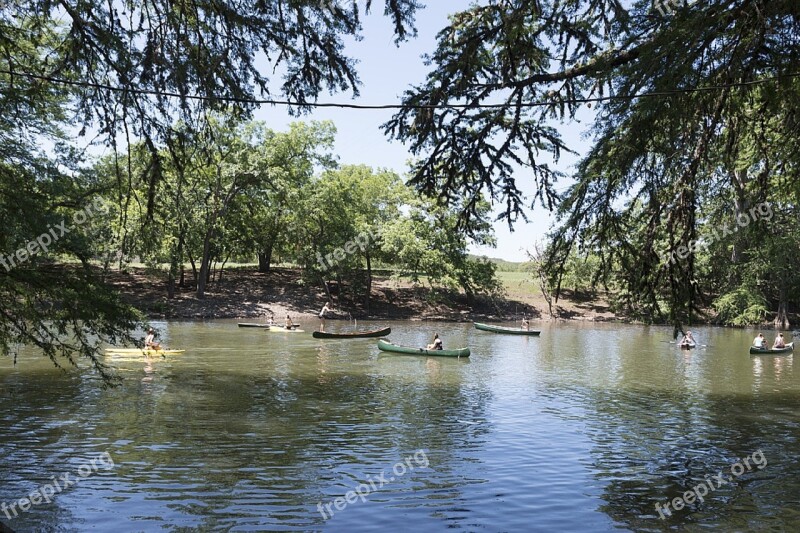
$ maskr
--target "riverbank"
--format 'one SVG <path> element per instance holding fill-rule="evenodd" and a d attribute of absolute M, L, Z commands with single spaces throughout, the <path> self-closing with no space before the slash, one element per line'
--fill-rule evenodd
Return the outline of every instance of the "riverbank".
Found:
<path fill-rule="evenodd" d="M 204 299 L 197 298 L 193 284 L 176 288 L 174 299 L 168 299 L 163 274 L 150 272 L 143 268 L 131 267 L 126 272 L 110 271 L 106 277 L 107 282 L 120 292 L 124 300 L 144 312 L 150 318 L 171 319 L 262 318 L 272 313 L 278 319 L 288 314 L 297 319 L 316 316 L 326 301 L 326 294 L 318 287 L 304 284 L 298 269 L 276 268 L 268 273 L 260 273 L 254 266 L 225 270 L 221 280 L 209 285 Z M 352 316 L 358 318 L 460 321 L 485 320 L 517 320 L 524 316 L 533 319 L 550 319 L 547 303 L 531 280 L 522 273 L 500 273 L 506 289 L 506 298 L 478 298 L 470 303 L 464 294 L 427 288 L 385 275 L 375 275 L 369 310 L 363 302 L 348 301 L 348 291 L 343 287 L 341 302 L 334 302 L 338 317 L 345 318 Z M 554 306 L 554 313 L 558 319 L 601 321 L 625 321 L 612 312 L 608 303 L 601 299 L 575 298 L 568 294 Z M 337 298 L 338 289 L 334 286 L 332 291 Z"/>

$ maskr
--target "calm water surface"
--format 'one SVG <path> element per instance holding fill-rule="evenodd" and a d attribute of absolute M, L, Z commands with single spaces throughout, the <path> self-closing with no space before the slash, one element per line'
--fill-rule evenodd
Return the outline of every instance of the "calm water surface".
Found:
<path fill-rule="evenodd" d="M 386 355 L 377 350 L 375 340 L 319 341 L 306 335 L 237 328 L 234 321 L 159 324 L 168 345 L 187 349 L 184 354 L 147 362 L 140 357 L 110 359 L 124 379 L 122 386 L 104 391 L 89 370 L 58 371 L 34 352 L 23 352 L 16 367 L 8 357 L 0 360 L 0 503 L 12 504 L 67 472 L 75 474 L 95 461 L 95 470 L 80 482 L 10 520 L 0 511 L 0 519 L 17 531 L 282 531 L 367 531 L 406 530 L 527 531 L 798 530 L 800 526 L 800 411 L 800 377 L 794 373 L 793 356 L 751 357 L 746 352 L 754 331 L 699 329 L 699 341 L 710 346 L 685 353 L 668 343 L 672 329 L 598 324 L 544 324 L 541 338 L 505 336 L 477 331 L 467 325 L 408 322 L 359 323 L 360 328 L 391 324 L 394 343 L 421 346 L 438 330 L 448 348 L 471 346 L 473 357 L 465 359 Z M 730 481 L 662 521 L 655 507 L 722 472 Z M 732 477 L 731 466 L 760 450 L 767 464 Z M 329 507 L 333 517 L 319 512 L 363 483 L 364 499 Z M 329 330 L 345 328 L 347 323 L 329 323 Z M 97 463 L 104 452 L 114 463 Z"/>

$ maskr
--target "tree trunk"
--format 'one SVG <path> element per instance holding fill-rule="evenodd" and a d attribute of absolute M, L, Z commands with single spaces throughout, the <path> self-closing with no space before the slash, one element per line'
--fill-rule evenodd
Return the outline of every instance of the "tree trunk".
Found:
<path fill-rule="evenodd" d="M 205 291 L 210 273 L 211 253 L 211 242 L 213 235 L 213 230 L 209 230 L 206 234 L 204 241 L 203 254 L 201 260 L 200 272 L 197 281 L 197 286 L 196 295 L 198 299 L 203 299 L 205 295 Z"/>
<path fill-rule="evenodd" d="M 551 319 L 555 318 L 553 310 L 553 299 L 549 289 L 549 285 L 546 271 L 545 271 L 541 252 L 536 244 L 534 244 L 534 253 L 529 255 L 535 266 L 536 273 L 539 278 L 541 292 L 548 306 L 548 312 Z"/>
<path fill-rule="evenodd" d="M 193 274 L 193 279 L 196 286 L 198 279 L 198 272 L 194 258 L 190 255 L 188 257 L 192 268 Z"/>
<path fill-rule="evenodd" d="M 263 252 L 258 254 L 259 268 L 259 272 L 266 273 L 270 272 L 273 252 L 274 246 L 274 240 L 270 240 L 270 243 L 264 248 Z"/>
<path fill-rule="evenodd" d="M 788 301 L 786 286 L 782 283 L 779 292 L 779 296 L 778 311 L 774 323 L 775 328 L 778 329 L 786 330 L 790 328 L 790 323 L 788 317 Z"/>
<path fill-rule="evenodd" d="M 326 294 L 328 302 L 333 302 L 333 298 L 331 293 L 330 288 L 327 282 L 322 275 L 321 277 L 320 275 L 321 283 L 321 284 Z"/>
<path fill-rule="evenodd" d="M 367 279 L 365 301 L 365 312 L 366 316 L 370 316 L 371 291 L 373 279 L 372 277 L 371 262 L 371 258 L 368 250 L 366 253 Z"/>
<path fill-rule="evenodd" d="M 746 214 L 751 205 L 746 187 L 748 182 L 748 174 L 746 169 L 739 169 L 731 171 L 731 180 L 734 185 L 734 221 L 738 221 L 739 215 Z M 736 264 L 741 261 L 741 254 L 740 250 L 744 247 L 743 240 L 745 235 L 740 233 L 733 243 L 731 255 L 731 263 Z M 736 279 L 730 279 L 730 283 L 736 283 Z"/>
<path fill-rule="evenodd" d="M 270 260 L 266 253 L 257 253 L 258 261 L 258 271 L 262 273 L 268 273 L 270 269 Z"/>
<path fill-rule="evenodd" d="M 218 274 L 217 282 L 220 283 L 222 282 L 223 272 L 226 264 L 229 260 L 231 255 L 230 252 L 224 259 L 220 267 Z"/>
<path fill-rule="evenodd" d="M 175 273 L 172 267 L 171 267 L 168 274 L 167 291 L 167 295 L 168 299 L 174 299 L 175 293 L 175 282 L 176 280 Z"/>
<path fill-rule="evenodd" d="M 175 296 L 176 276 L 179 272 L 181 259 L 180 252 L 180 245 L 179 243 L 177 249 L 173 249 L 170 258 L 170 267 L 168 272 L 167 293 L 168 299 L 174 299 Z"/>

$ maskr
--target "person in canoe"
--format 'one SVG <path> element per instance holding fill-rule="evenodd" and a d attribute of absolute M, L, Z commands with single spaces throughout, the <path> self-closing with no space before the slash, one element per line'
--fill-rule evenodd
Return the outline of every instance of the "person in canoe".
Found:
<path fill-rule="evenodd" d="M 530 326 L 528 319 L 525 317 L 524 317 L 521 323 L 521 327 L 525 329 L 525 330 L 529 330 L 529 324 Z"/>
<path fill-rule="evenodd" d="M 696 342 L 693 336 L 691 331 L 687 331 L 681 340 L 679 344 L 679 345 L 684 346 L 692 346 L 696 345 Z"/>
<path fill-rule="evenodd" d="M 271 326 L 276 325 L 274 318 L 274 313 L 270 313 L 268 318 L 267 319 L 267 325 Z"/>
<path fill-rule="evenodd" d="M 781 349 L 786 347 L 785 341 L 782 333 L 776 337 L 774 342 L 773 345 L 773 349 Z"/>
<path fill-rule="evenodd" d="M 331 302 L 327 302 L 323 307 L 319 314 L 320 322 L 320 332 L 324 332 L 325 323 L 325 319 L 328 313 L 332 308 Z"/>
<path fill-rule="evenodd" d="M 756 348 L 761 349 L 766 349 L 768 348 L 767 344 L 766 339 L 762 333 L 759 333 L 755 338 L 753 342 L 753 346 Z"/>
<path fill-rule="evenodd" d="M 155 341 L 155 332 L 153 328 L 150 328 L 144 342 L 145 348 L 146 349 L 158 350 L 161 349 L 160 343 Z"/>
<path fill-rule="evenodd" d="M 298 325 L 294 324 L 290 316 L 290 315 L 287 314 L 285 322 L 285 329 L 290 330 L 296 327 L 298 327 Z"/>
<path fill-rule="evenodd" d="M 443 343 L 439 336 L 437 332 L 434 336 L 433 341 L 432 343 L 427 345 L 426 348 L 428 350 L 443 350 Z"/>

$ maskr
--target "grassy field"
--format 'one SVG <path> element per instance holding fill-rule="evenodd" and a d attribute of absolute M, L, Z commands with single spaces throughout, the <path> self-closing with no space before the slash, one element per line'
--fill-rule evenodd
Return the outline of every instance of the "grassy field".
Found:
<path fill-rule="evenodd" d="M 540 289 L 538 281 L 535 281 L 531 273 L 525 272 L 497 272 L 497 276 L 505 288 L 509 299 L 527 301 L 535 298 L 541 295 Z"/>

